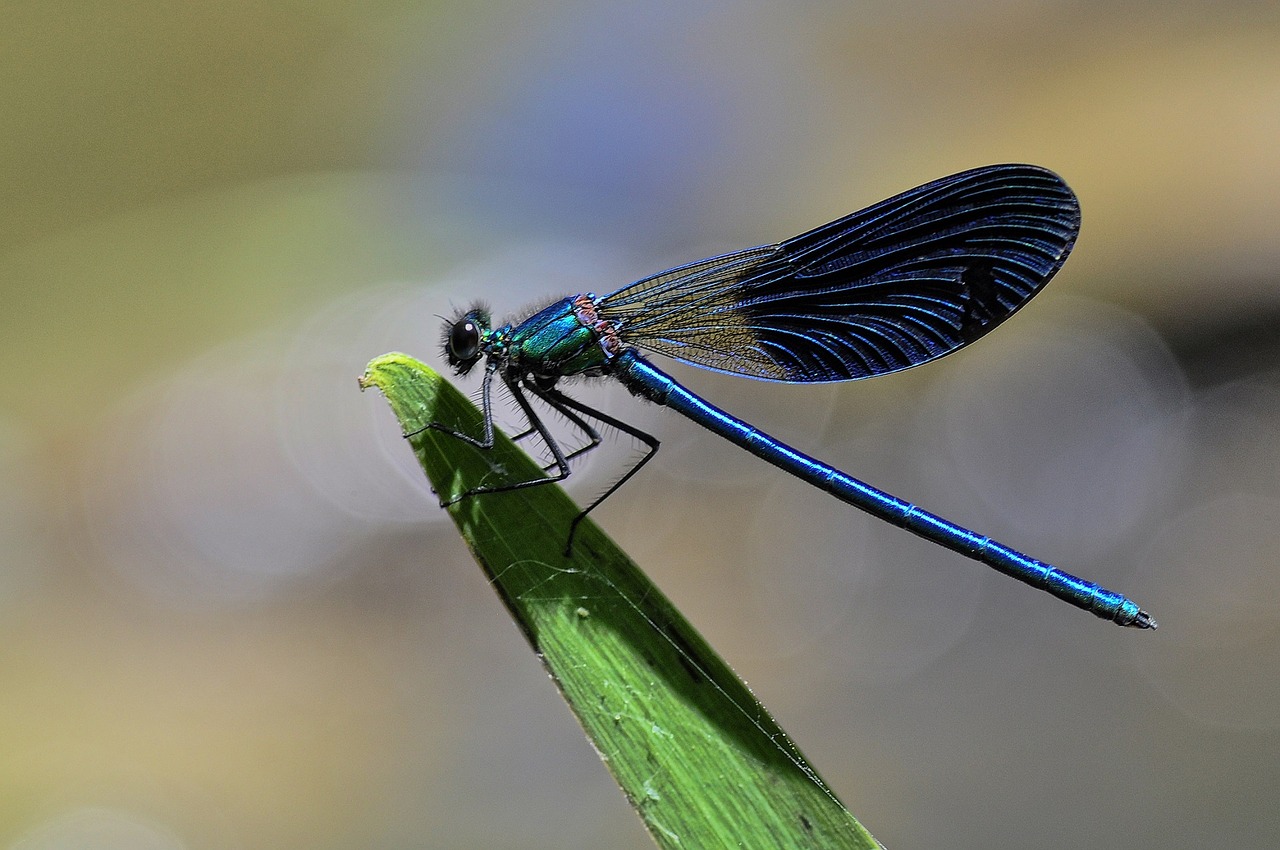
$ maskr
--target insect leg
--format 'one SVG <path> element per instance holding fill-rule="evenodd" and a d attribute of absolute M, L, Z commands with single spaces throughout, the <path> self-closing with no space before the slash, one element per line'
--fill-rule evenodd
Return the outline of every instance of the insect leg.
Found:
<path fill-rule="evenodd" d="M 494 442 L 494 429 L 491 405 L 491 386 L 497 364 L 487 365 L 482 385 L 482 401 L 483 433 L 482 437 L 477 438 L 435 422 L 431 422 L 416 430 L 403 435 L 407 439 L 429 430 L 438 431 L 478 448 L 487 450 L 493 448 Z"/>
<path fill-rule="evenodd" d="M 659 439 L 629 424 L 582 403 L 554 389 L 534 391 L 541 398 L 554 408 L 571 418 L 569 412 L 571 410 L 610 426 L 642 442 L 647 448 L 646 453 L 602 494 L 577 515 L 571 524 L 565 552 L 567 558 L 572 552 L 573 542 L 578 526 L 587 515 L 615 492 L 653 458 L 660 446 Z M 584 447 L 575 454 L 595 448 L 599 442 L 597 438 L 591 445 Z"/>

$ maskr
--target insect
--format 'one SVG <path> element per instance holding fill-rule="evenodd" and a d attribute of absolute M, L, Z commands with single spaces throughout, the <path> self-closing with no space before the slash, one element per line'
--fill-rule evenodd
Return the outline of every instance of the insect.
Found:
<path fill-rule="evenodd" d="M 1155 629 L 1152 617 L 1128 598 L 1058 569 L 879 490 L 794 449 L 702 399 L 655 366 L 646 354 L 661 354 L 705 368 L 768 381 L 811 383 L 849 381 L 891 373 L 932 361 L 976 341 L 1027 303 L 1061 268 L 1077 238 L 1081 213 L 1074 193 L 1055 173 L 1032 165 L 1004 164 L 974 169 L 933 181 L 786 241 L 706 259 L 645 278 L 604 296 L 587 293 L 564 298 L 522 320 L 494 326 L 487 310 L 477 306 L 445 324 L 443 344 L 448 363 L 462 377 L 483 361 L 483 434 L 474 437 L 436 424 L 426 426 L 486 450 L 495 443 L 490 391 L 496 378 L 508 388 L 530 425 L 517 439 L 539 435 L 554 458 L 545 477 L 478 487 L 450 500 L 541 485 L 570 476 L 570 461 L 600 445 L 601 436 L 588 419 L 631 435 L 646 447 L 645 454 L 602 495 L 583 510 L 571 524 L 568 547 L 581 520 L 651 460 L 660 445 L 655 437 L 567 395 L 556 386 L 565 377 L 613 378 L 638 397 L 672 409 L 766 461 L 849 504 L 1122 626 Z M 582 447 L 566 453 L 528 400 L 530 394 L 560 414 L 587 439 Z"/>

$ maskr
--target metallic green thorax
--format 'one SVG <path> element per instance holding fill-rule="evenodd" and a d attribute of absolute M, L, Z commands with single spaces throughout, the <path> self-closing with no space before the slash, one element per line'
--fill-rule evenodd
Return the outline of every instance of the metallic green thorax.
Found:
<path fill-rule="evenodd" d="M 607 371 L 611 355 L 605 352 L 610 340 L 615 339 L 608 324 L 597 320 L 587 298 L 579 296 L 554 303 L 513 328 L 509 326 L 492 331 L 491 342 L 505 342 L 508 369 L 519 376 L 530 375 L 550 379 L 575 375 L 601 375 Z"/>

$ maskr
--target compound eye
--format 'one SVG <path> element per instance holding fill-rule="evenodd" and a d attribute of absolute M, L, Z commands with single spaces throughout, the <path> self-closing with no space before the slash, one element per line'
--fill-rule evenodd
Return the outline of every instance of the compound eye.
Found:
<path fill-rule="evenodd" d="M 490 328 L 489 313 L 485 308 L 478 306 L 451 320 L 446 319 L 442 329 L 441 347 L 449 364 L 459 376 L 464 376 L 478 363 L 488 347 L 497 342 Z"/>
<path fill-rule="evenodd" d="M 453 324 L 449 334 L 448 342 L 449 352 L 452 359 L 461 362 L 471 361 L 479 357 L 481 336 L 480 330 L 476 323 L 469 318 L 465 318 Z"/>

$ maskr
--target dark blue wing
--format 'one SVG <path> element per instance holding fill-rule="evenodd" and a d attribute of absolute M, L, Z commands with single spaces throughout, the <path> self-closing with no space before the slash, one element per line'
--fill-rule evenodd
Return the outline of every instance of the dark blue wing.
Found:
<path fill-rule="evenodd" d="M 779 244 L 753 248 L 683 266 L 637 282 L 598 300 L 599 315 L 612 321 L 627 344 L 721 371 L 781 381 L 816 382 L 851 380 L 897 371 L 939 358 L 979 338 L 1025 304 L 1060 268 L 1076 240 L 1080 219 L 1079 205 L 1071 190 L 1055 173 L 1030 165 L 994 165 L 949 176 L 914 189 Z"/>

